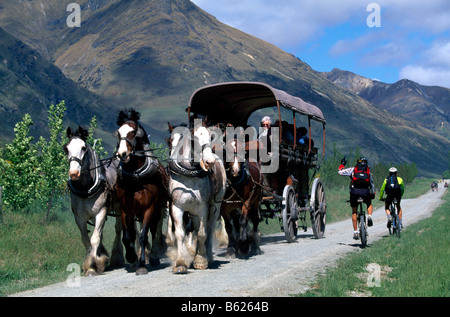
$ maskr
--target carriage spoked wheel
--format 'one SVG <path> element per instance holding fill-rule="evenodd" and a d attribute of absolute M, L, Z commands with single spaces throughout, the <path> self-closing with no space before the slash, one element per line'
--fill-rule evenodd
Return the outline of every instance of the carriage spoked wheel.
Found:
<path fill-rule="evenodd" d="M 283 228 L 286 238 L 289 243 L 294 242 L 296 239 L 298 228 L 297 224 L 298 216 L 298 206 L 294 188 L 288 184 L 284 189 L 283 193 L 282 216 L 283 224 Z"/>
<path fill-rule="evenodd" d="M 318 239 L 323 237 L 325 231 L 326 219 L 326 207 L 327 209 L 324 186 L 320 178 L 316 178 L 313 183 L 311 191 L 310 209 L 311 211 L 311 224 L 315 238 Z"/>

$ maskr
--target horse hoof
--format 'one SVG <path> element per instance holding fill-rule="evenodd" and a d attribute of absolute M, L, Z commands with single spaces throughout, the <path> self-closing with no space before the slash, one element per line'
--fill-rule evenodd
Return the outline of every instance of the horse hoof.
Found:
<path fill-rule="evenodd" d="M 261 255 L 265 253 L 258 247 L 257 247 L 253 249 L 252 250 L 252 254 L 257 255 Z"/>
<path fill-rule="evenodd" d="M 206 258 L 200 256 L 196 256 L 194 262 L 194 268 L 200 270 L 204 270 L 208 268 L 208 262 Z"/>
<path fill-rule="evenodd" d="M 136 275 L 144 275 L 148 274 L 148 271 L 146 267 L 141 267 L 136 270 Z"/>
<path fill-rule="evenodd" d="M 234 259 L 236 258 L 236 254 L 233 250 L 233 252 L 227 252 L 226 254 L 226 258 L 229 259 Z"/>
<path fill-rule="evenodd" d="M 85 274 L 86 277 L 90 277 L 100 275 L 93 269 L 88 269 L 86 273 Z"/>
<path fill-rule="evenodd" d="M 187 272 L 187 267 L 185 266 L 178 266 L 173 268 L 173 273 L 178 274 L 186 274 Z"/>

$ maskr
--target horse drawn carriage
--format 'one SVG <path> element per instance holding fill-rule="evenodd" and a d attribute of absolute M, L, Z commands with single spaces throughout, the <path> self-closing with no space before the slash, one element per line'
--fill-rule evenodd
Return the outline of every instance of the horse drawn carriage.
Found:
<path fill-rule="evenodd" d="M 203 117 L 198 126 L 171 128 L 169 167 L 165 170 L 148 147 L 148 137 L 139 122 L 140 114 L 132 109 L 126 112 L 121 111 L 117 121 L 119 128 L 114 134 L 118 141 L 118 149 L 105 168 L 97 162 L 94 151 L 86 144 L 88 132 L 80 127 L 75 133 L 69 128 L 67 134 L 70 141 L 65 147 L 70 163 L 70 187 L 72 191 L 72 209 L 80 229 L 87 252 L 85 271 L 87 275 L 103 273 L 106 256 L 101 241 L 103 227 L 108 211 L 120 211 L 121 219 L 116 222 L 116 239 L 111 262 L 119 266 L 124 262 L 119 236 L 122 227 L 127 262 L 137 264 L 136 274 L 147 274 L 145 252 L 148 242 L 148 232 L 152 232 L 152 245 L 149 264 L 158 265 L 164 246 L 161 217 L 168 203 L 170 212 L 168 234 L 174 233 L 177 250 L 173 265 L 174 273 L 185 273 L 192 263 L 195 269 L 206 269 L 212 261 L 212 235 L 216 219 L 223 216 L 229 239 L 227 253 L 234 252 L 247 255 L 250 250 L 260 253 L 258 223 L 265 218 L 278 218 L 289 243 L 295 241 L 299 227 L 306 230 L 306 214 L 310 213 L 314 236 L 319 239 L 324 235 L 326 216 L 326 203 L 323 183 L 315 175 L 320 165 L 318 161 L 319 153 L 311 138 L 311 122 L 317 122 L 323 126 L 323 147 L 325 148 L 325 118 L 318 108 L 269 85 L 253 82 L 234 82 L 206 86 L 195 91 L 190 100 L 187 118 Z M 258 131 L 253 126 L 258 126 L 262 116 L 268 115 L 277 120 L 270 129 Z M 139 235 L 140 250 L 137 255 L 133 246 L 136 235 L 134 220 L 142 221 L 142 229 Z M 86 223 L 93 217 L 96 221 L 96 228 L 91 240 L 87 234 Z M 299 116 L 306 117 L 308 128 L 299 126 Z M 249 231 L 249 221 L 253 222 L 253 229 Z M 232 222 L 235 231 L 229 231 Z"/>
<path fill-rule="evenodd" d="M 259 219 L 278 218 L 288 242 L 295 241 L 299 227 L 306 231 L 306 215 L 310 212 L 311 224 L 315 238 L 323 237 L 326 221 L 326 203 L 324 187 L 320 178 L 314 177 L 319 168 L 319 156 L 324 157 L 325 141 L 325 127 L 326 121 L 320 109 L 313 105 L 263 83 L 253 82 L 231 82 L 206 86 L 196 90 L 192 96 L 187 110 L 189 118 L 197 116 L 206 120 L 208 126 L 216 126 L 229 135 L 231 131 L 234 136 L 242 134 L 245 150 L 245 159 L 257 163 L 264 177 L 263 182 L 253 181 L 263 190 L 259 202 Z M 311 137 L 312 122 L 318 122 L 323 127 L 323 150 L 320 154 Z M 276 120 L 267 131 L 260 127 L 261 117 L 268 116 Z M 301 118 L 307 121 L 307 128 L 298 126 Z M 223 204 L 227 204 L 227 195 L 225 195 Z M 242 128 L 238 132 L 237 127 Z M 300 135 L 306 132 L 306 136 Z"/>

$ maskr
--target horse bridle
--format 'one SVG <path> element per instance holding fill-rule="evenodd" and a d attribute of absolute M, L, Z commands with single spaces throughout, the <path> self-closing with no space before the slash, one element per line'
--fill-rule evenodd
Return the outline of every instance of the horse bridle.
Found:
<path fill-rule="evenodd" d="M 121 137 L 119 133 L 119 130 L 116 130 L 114 134 L 115 137 L 118 138 L 118 143 L 119 145 L 121 141 L 125 141 L 130 145 L 132 149 L 130 154 L 134 154 L 135 153 L 135 149 L 137 142 L 137 138 L 141 138 L 143 133 L 143 131 L 136 122 L 132 121 L 127 121 L 123 123 L 122 126 L 129 123 L 133 123 L 133 124 L 137 125 L 136 134 L 136 135 L 133 140 L 132 140 L 127 137 Z"/>
<path fill-rule="evenodd" d="M 88 148 L 88 144 L 83 140 L 79 137 L 75 136 L 75 137 L 70 138 L 68 142 L 65 146 L 66 150 L 67 149 L 67 146 L 72 140 L 77 138 L 85 142 L 85 149 L 83 150 L 84 152 L 81 158 L 81 159 L 75 156 L 71 156 L 68 160 L 69 164 L 73 161 L 77 162 L 80 166 L 83 166 L 83 161 L 85 157 L 86 153 L 88 153 L 89 149 Z M 68 151 L 68 150 L 65 151 L 69 152 Z"/>

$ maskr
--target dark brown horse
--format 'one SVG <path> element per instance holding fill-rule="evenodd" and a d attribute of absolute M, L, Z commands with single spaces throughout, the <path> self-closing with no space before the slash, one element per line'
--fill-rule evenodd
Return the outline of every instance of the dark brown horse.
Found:
<path fill-rule="evenodd" d="M 148 146 L 149 140 L 143 128 L 139 123 L 140 113 L 132 109 L 125 112 L 120 112 L 117 123 L 119 127 L 115 134 L 119 141 L 117 155 L 120 161 L 118 169 L 118 179 L 116 187 L 117 195 L 120 203 L 123 232 L 123 241 L 126 251 L 126 260 L 131 263 L 137 262 L 136 274 L 148 274 L 145 264 L 145 248 L 148 242 L 148 233 L 150 229 L 152 237 L 152 243 L 150 257 L 150 266 L 159 266 L 159 258 L 165 250 L 164 241 L 161 230 L 162 222 L 162 214 L 167 205 L 168 193 L 167 194 L 168 177 L 163 166 L 153 155 Z M 134 245 L 136 234 L 135 219 L 142 223 L 142 229 L 139 236 L 140 251 L 137 257 Z"/>
<path fill-rule="evenodd" d="M 260 221 L 259 212 L 259 205 L 262 195 L 262 190 L 260 184 L 264 183 L 260 165 L 256 162 L 243 161 L 238 159 L 239 140 L 229 140 L 226 145 L 227 158 L 225 165 L 227 177 L 228 188 L 222 203 L 221 210 L 221 215 L 224 220 L 228 238 L 227 257 L 234 257 L 237 251 L 239 255 L 246 256 L 250 254 L 261 254 L 260 245 L 260 234 L 258 230 L 258 226 Z M 250 230 L 249 221 L 250 220 L 253 228 Z"/>

